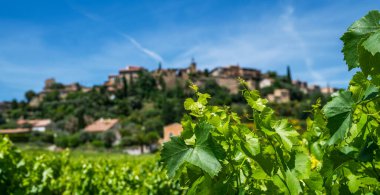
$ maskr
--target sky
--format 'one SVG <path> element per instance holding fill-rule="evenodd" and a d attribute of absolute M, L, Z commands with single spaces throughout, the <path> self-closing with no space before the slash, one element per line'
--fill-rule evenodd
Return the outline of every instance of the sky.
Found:
<path fill-rule="evenodd" d="M 342 43 L 339 38 L 354 21 L 365 15 L 368 11 L 380 8 L 379 2 L 374 0 L 284 0 L 278 1 L 238 0 L 234 1 L 212 0 L 174 0 L 146 1 L 142 0 L 112 1 L 89 0 L 85 1 L 0 0 L 0 101 L 24 98 L 24 94 L 27 90 L 42 91 L 45 79 L 53 77 L 58 81 L 66 84 L 78 82 L 86 86 L 102 84 L 108 76 L 129 65 L 139 65 L 151 70 L 156 69 L 161 61 L 163 68 L 186 68 L 193 57 L 201 69 L 238 64 L 243 67 L 255 68 L 265 72 L 269 70 L 285 74 L 287 65 L 291 66 L 292 78 L 323 86 L 346 87 L 355 70 L 348 72 L 341 53 Z"/>

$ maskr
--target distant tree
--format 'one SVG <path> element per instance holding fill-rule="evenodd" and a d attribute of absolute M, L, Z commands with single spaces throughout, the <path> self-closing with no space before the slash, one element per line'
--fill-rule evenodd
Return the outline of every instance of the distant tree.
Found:
<path fill-rule="evenodd" d="M 277 77 L 277 73 L 273 71 L 268 71 L 267 73 L 270 78 L 276 78 Z"/>
<path fill-rule="evenodd" d="M 156 81 L 152 75 L 152 74 L 147 71 L 141 71 L 139 74 L 139 76 L 136 81 L 135 85 L 137 94 L 136 95 L 143 99 L 148 99 L 152 97 L 156 93 L 157 89 Z"/>
<path fill-rule="evenodd" d="M 128 84 L 126 79 L 123 75 L 122 79 L 123 89 L 123 96 L 125 99 L 128 95 Z"/>
<path fill-rule="evenodd" d="M 151 117 L 146 117 L 146 118 L 143 123 L 143 124 L 148 132 L 153 131 L 154 131 L 158 132 L 162 130 L 164 125 L 160 117 L 159 116 L 158 114 L 156 117 L 150 116 Z"/>
<path fill-rule="evenodd" d="M 113 134 L 115 133 L 111 131 L 107 131 L 103 133 L 102 137 L 103 143 L 104 141 L 104 146 L 107 148 L 111 148 L 113 143 L 115 142 L 116 138 L 115 134 Z"/>
<path fill-rule="evenodd" d="M 146 135 L 146 140 L 145 138 L 146 144 L 150 145 L 149 146 L 151 152 L 152 150 L 152 144 L 156 144 L 160 138 L 160 135 L 156 132 L 155 132 L 151 131 L 153 132 L 148 132 Z"/>
<path fill-rule="evenodd" d="M 65 121 L 64 128 L 65 130 L 70 132 L 73 133 L 79 130 L 79 126 L 78 122 L 79 124 L 78 118 L 77 118 L 73 116 L 69 116 Z"/>
<path fill-rule="evenodd" d="M 209 77 L 209 70 L 206 68 L 204 71 L 204 75 L 205 77 Z"/>
<path fill-rule="evenodd" d="M 290 84 L 292 82 L 291 71 L 290 70 L 290 66 L 287 66 L 287 80 Z"/>
<path fill-rule="evenodd" d="M 49 87 L 49 89 L 56 90 L 64 89 L 66 87 L 61 83 L 56 83 L 58 82 L 54 83 Z"/>
<path fill-rule="evenodd" d="M 3 115 L 0 113 L 0 125 L 5 124 L 6 121 Z"/>
<path fill-rule="evenodd" d="M 267 96 L 269 94 L 273 93 L 275 88 L 272 86 L 268 86 L 263 88 L 262 89 L 261 87 L 260 92 L 263 97 Z"/>
<path fill-rule="evenodd" d="M 28 103 L 29 102 L 36 96 L 36 93 L 32 90 L 28 90 L 25 94 L 25 97 Z"/>
<path fill-rule="evenodd" d="M 60 97 L 59 99 L 59 92 L 57 90 L 53 90 L 55 91 L 52 91 L 46 94 L 45 98 L 44 96 L 44 101 L 50 102 L 55 101 L 59 101 Z"/>
<path fill-rule="evenodd" d="M 11 109 L 16 109 L 20 106 L 19 105 L 16 99 L 13 99 L 11 102 Z"/>
<path fill-rule="evenodd" d="M 158 70 L 160 71 L 162 68 L 162 63 L 160 61 L 158 65 Z"/>

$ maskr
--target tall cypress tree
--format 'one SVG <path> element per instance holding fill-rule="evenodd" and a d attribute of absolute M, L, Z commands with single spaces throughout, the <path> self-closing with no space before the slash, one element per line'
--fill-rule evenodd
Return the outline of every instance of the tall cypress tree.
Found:
<path fill-rule="evenodd" d="M 287 69 L 287 79 L 290 84 L 292 81 L 290 67 L 288 64 Z"/>
<path fill-rule="evenodd" d="M 123 86 L 123 96 L 125 99 L 128 95 L 128 84 L 126 79 L 124 75 L 122 78 Z"/>

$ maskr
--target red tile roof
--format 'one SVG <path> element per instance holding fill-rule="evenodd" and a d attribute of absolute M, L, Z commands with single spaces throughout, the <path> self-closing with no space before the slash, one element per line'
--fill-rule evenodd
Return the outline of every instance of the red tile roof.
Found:
<path fill-rule="evenodd" d="M 17 121 L 17 124 L 21 126 L 21 125 L 28 124 L 32 125 L 34 127 L 45 127 L 51 124 L 52 121 L 49 119 L 41 119 L 27 120 L 21 119 Z"/>
<path fill-rule="evenodd" d="M 108 130 L 112 128 L 118 123 L 118 119 L 100 119 L 85 127 L 84 131 L 89 132 L 103 132 Z"/>
<path fill-rule="evenodd" d="M 30 129 L 24 128 L 18 128 L 14 129 L 2 129 L 0 130 L 0 134 L 12 134 L 21 133 L 25 133 L 30 132 Z"/>

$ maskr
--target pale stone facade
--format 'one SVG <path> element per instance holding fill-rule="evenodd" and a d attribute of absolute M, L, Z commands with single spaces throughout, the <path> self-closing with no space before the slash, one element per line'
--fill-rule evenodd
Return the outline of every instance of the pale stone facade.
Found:
<path fill-rule="evenodd" d="M 281 103 L 286 103 L 290 101 L 290 93 L 288 89 L 275 89 L 273 94 L 268 94 L 267 97 L 268 101 L 272 102 Z"/>

